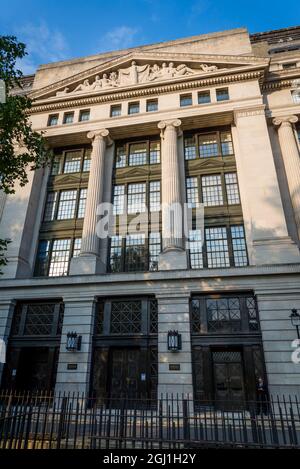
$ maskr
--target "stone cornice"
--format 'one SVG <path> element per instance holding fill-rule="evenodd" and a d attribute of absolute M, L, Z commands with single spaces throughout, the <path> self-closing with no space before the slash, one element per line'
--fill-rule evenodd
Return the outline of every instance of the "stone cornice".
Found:
<path fill-rule="evenodd" d="M 279 89 L 290 88 L 292 87 L 292 83 L 295 79 L 294 76 L 293 78 L 285 79 L 284 80 L 280 79 L 271 81 L 267 81 L 262 84 L 262 90 L 265 91 L 270 91 Z"/>
<path fill-rule="evenodd" d="M 30 114 L 59 110 L 65 108 L 86 106 L 95 104 L 104 103 L 147 96 L 156 95 L 202 87 L 215 86 L 244 81 L 249 80 L 253 80 L 262 78 L 264 73 L 262 70 L 256 70 L 254 71 L 230 74 L 223 76 L 214 76 L 214 77 L 168 84 L 153 86 L 147 86 L 137 89 L 125 91 L 118 91 L 101 95 L 71 98 L 63 101 L 40 103 L 34 104 L 30 110 Z"/>

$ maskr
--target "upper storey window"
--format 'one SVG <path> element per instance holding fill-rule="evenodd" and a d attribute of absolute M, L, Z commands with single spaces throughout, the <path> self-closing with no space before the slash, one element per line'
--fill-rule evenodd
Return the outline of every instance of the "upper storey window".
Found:
<path fill-rule="evenodd" d="M 48 126 L 56 126 L 58 124 L 58 120 L 59 116 L 58 114 L 52 114 L 54 115 L 50 115 L 48 119 Z"/>
<path fill-rule="evenodd" d="M 300 127 L 297 128 L 297 134 L 299 143 L 300 145 Z"/>
<path fill-rule="evenodd" d="M 231 131 L 216 131 L 218 132 L 201 133 L 191 136 L 185 137 L 185 159 L 190 160 L 198 158 L 220 157 L 229 156 L 234 154 L 232 140 Z"/>
<path fill-rule="evenodd" d="M 64 114 L 63 123 L 65 124 L 69 124 L 73 123 L 74 118 L 74 114 L 73 112 L 69 112 Z"/>
<path fill-rule="evenodd" d="M 158 110 L 158 100 L 156 99 L 152 100 L 147 100 L 146 105 L 146 111 L 149 112 L 154 112 Z"/>
<path fill-rule="evenodd" d="M 79 116 L 79 121 L 81 122 L 88 121 L 90 118 L 90 110 L 81 110 Z"/>
<path fill-rule="evenodd" d="M 137 166 L 149 164 L 156 164 L 160 163 L 160 141 L 144 141 L 142 142 L 126 143 L 117 145 L 116 149 L 115 166 L 117 168 L 122 168 L 128 166 Z"/>
<path fill-rule="evenodd" d="M 71 173 L 86 172 L 90 170 L 91 153 L 91 149 L 85 148 L 87 149 L 83 149 L 64 151 L 62 155 L 57 155 L 54 160 L 52 166 L 51 175 L 56 175 L 66 173 Z"/>
<path fill-rule="evenodd" d="M 203 91 L 198 93 L 198 104 L 207 104 L 211 102 L 210 91 Z"/>
<path fill-rule="evenodd" d="M 121 116 L 121 105 L 117 104 L 119 105 L 112 105 L 110 109 L 110 117 L 116 117 Z"/>
<path fill-rule="evenodd" d="M 136 114 L 140 112 L 140 106 L 139 102 L 132 102 L 134 103 L 129 103 L 128 106 L 128 113 L 129 115 Z"/>
<path fill-rule="evenodd" d="M 180 96 L 180 107 L 192 106 L 190 105 L 194 104 L 192 102 L 192 94 L 185 94 Z"/>
<path fill-rule="evenodd" d="M 223 101 L 229 100 L 229 93 L 228 88 L 223 88 L 221 89 L 217 89 L 216 92 L 216 98 L 218 102 Z"/>

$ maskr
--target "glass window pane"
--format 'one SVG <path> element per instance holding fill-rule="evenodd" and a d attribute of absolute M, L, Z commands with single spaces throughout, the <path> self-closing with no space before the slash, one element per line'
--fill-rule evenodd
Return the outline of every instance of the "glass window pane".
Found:
<path fill-rule="evenodd" d="M 117 185 L 115 186 L 114 187 L 113 208 L 113 213 L 114 215 L 118 215 L 123 214 L 124 210 L 125 192 L 125 186 L 123 185 Z"/>
<path fill-rule="evenodd" d="M 50 115 L 48 121 L 48 126 L 54 126 L 58 124 L 58 115 Z"/>
<path fill-rule="evenodd" d="M 126 250 L 125 252 L 126 256 L 125 263 L 127 271 L 146 271 L 146 262 L 145 239 L 145 235 L 141 233 L 139 234 L 126 235 Z"/>
<path fill-rule="evenodd" d="M 216 92 L 217 101 L 219 102 L 220 101 L 229 100 L 229 95 L 228 88 L 224 88 L 222 89 L 217 89 Z"/>
<path fill-rule="evenodd" d="M 147 163 L 147 146 L 146 142 L 142 143 L 131 144 L 130 146 L 129 153 L 129 166 L 144 165 Z"/>
<path fill-rule="evenodd" d="M 180 98 L 180 106 L 183 107 L 192 105 L 192 95 L 190 94 L 186 95 L 181 95 Z"/>
<path fill-rule="evenodd" d="M 190 265 L 192 269 L 198 269 L 203 268 L 202 238 L 201 234 L 201 230 L 190 230 L 189 233 L 189 245 L 190 261 Z"/>
<path fill-rule="evenodd" d="M 138 184 L 129 184 L 128 187 L 128 214 L 134 214 L 144 212 L 146 211 L 146 184 L 144 183 L 140 183 Z"/>
<path fill-rule="evenodd" d="M 84 218 L 86 206 L 87 190 L 88 189 L 81 189 L 80 191 L 80 195 L 78 209 L 77 218 Z"/>
<path fill-rule="evenodd" d="M 80 172 L 81 168 L 81 164 L 82 152 L 80 151 L 72 151 L 70 152 L 66 152 L 65 162 L 64 169 L 64 173 L 71 173 Z"/>
<path fill-rule="evenodd" d="M 153 232 L 149 234 L 149 269 L 150 271 L 154 271 L 158 270 L 158 263 L 159 255 L 161 251 L 161 237 L 160 233 L 157 233 Z"/>
<path fill-rule="evenodd" d="M 235 226 L 231 226 L 231 230 L 232 244 L 234 259 L 234 265 L 238 267 L 248 265 L 247 251 L 246 247 L 246 243 L 244 229 L 243 225 L 237 225 Z"/>
<path fill-rule="evenodd" d="M 80 111 L 80 116 L 79 120 L 82 122 L 83 121 L 88 121 L 90 118 L 90 111 L 88 110 L 83 110 L 85 111 Z"/>
<path fill-rule="evenodd" d="M 209 332 L 235 332 L 240 331 L 242 326 L 241 319 L 241 310 L 239 298 L 234 297 L 232 298 L 208 299 L 206 301 L 206 309 L 208 324 L 208 328 Z"/>
<path fill-rule="evenodd" d="M 149 196 L 149 208 L 150 212 L 159 211 L 160 211 L 160 181 L 152 181 L 151 183 L 150 181 Z"/>
<path fill-rule="evenodd" d="M 115 105 L 111 106 L 111 111 L 110 113 L 111 117 L 116 117 L 121 115 L 121 105 Z"/>
<path fill-rule="evenodd" d="M 219 156 L 219 151 L 217 139 L 217 135 L 215 134 L 203 134 L 205 135 L 198 135 L 199 149 L 200 158 L 213 157 Z"/>
<path fill-rule="evenodd" d="M 76 238 L 74 239 L 73 250 L 73 257 L 78 257 L 80 253 L 81 247 L 81 240 L 82 242 L 81 238 Z"/>
<path fill-rule="evenodd" d="M 190 177 L 186 178 L 187 201 L 188 205 L 189 208 L 193 208 L 198 207 L 199 203 L 198 182 L 197 177 Z"/>
<path fill-rule="evenodd" d="M 228 247 L 227 236 L 227 232 L 225 227 L 218 227 L 214 228 L 205 228 L 206 244 L 207 252 L 208 268 L 225 267 L 229 267 L 230 265 Z"/>
<path fill-rule="evenodd" d="M 116 151 L 116 156 L 115 167 L 118 168 L 122 168 L 126 166 L 126 146 L 124 145 L 120 145 L 122 146 L 117 146 Z"/>
<path fill-rule="evenodd" d="M 206 92 L 199 92 L 198 95 L 198 104 L 204 104 L 209 103 L 211 102 L 210 93 L 209 91 L 204 91 Z"/>
<path fill-rule="evenodd" d="M 158 101 L 156 100 L 148 100 L 146 106 L 147 113 L 148 112 L 153 112 L 158 110 Z"/>
<path fill-rule="evenodd" d="M 205 206 L 216 206 L 223 205 L 223 197 L 222 190 L 221 175 L 212 175 L 210 176 L 202 176 L 202 199 Z"/>
<path fill-rule="evenodd" d="M 64 276 L 68 274 L 70 254 L 71 240 L 69 239 L 61 239 L 59 240 L 54 240 L 53 242 L 51 256 L 49 271 L 49 276 Z"/>
<path fill-rule="evenodd" d="M 62 158 L 61 155 L 57 155 L 56 157 L 55 155 L 53 162 L 52 161 L 51 175 L 57 175 L 61 173 Z"/>
<path fill-rule="evenodd" d="M 229 205 L 238 204 L 240 204 L 239 189 L 238 190 L 237 174 L 235 173 L 226 173 L 225 176 L 227 199 Z"/>
<path fill-rule="evenodd" d="M 120 236 L 113 236 L 111 237 L 110 250 L 110 268 L 111 272 L 120 272 L 121 270 L 122 245 L 122 237 Z"/>
<path fill-rule="evenodd" d="M 38 249 L 36 262 L 35 271 L 35 275 L 38 276 L 47 276 L 48 272 L 48 268 L 50 251 L 51 241 L 49 240 L 42 240 L 39 242 Z"/>
<path fill-rule="evenodd" d="M 85 152 L 83 166 L 83 172 L 87 172 L 90 171 L 91 161 L 91 149 L 86 149 Z"/>
<path fill-rule="evenodd" d="M 160 163 L 160 142 L 158 141 L 154 141 L 156 142 L 150 142 L 150 164 L 156 164 Z"/>
<path fill-rule="evenodd" d="M 64 116 L 64 118 L 63 123 L 66 124 L 72 123 L 74 118 L 74 113 L 66 113 Z"/>
<path fill-rule="evenodd" d="M 233 148 L 231 132 L 225 131 L 227 132 L 221 132 L 220 136 L 221 140 L 221 144 L 222 154 L 223 156 L 232 155 L 233 153 Z"/>
<path fill-rule="evenodd" d="M 110 332 L 113 334 L 128 334 L 139 333 L 141 332 L 142 318 L 142 304 L 140 300 L 134 301 L 113 301 L 111 305 L 111 317 Z M 133 359 L 134 357 L 134 351 L 133 353 Z"/>
<path fill-rule="evenodd" d="M 57 215 L 57 220 L 70 219 L 75 218 L 75 212 L 76 202 L 77 192 L 76 190 L 73 190 L 69 191 L 61 191 L 60 195 L 59 200 Z"/>
<path fill-rule="evenodd" d="M 137 103 L 130 103 L 128 106 L 128 114 L 132 114 L 139 113 L 139 102 L 135 102 Z"/>
<path fill-rule="evenodd" d="M 57 200 L 57 192 L 50 192 L 49 194 L 48 192 L 46 203 L 44 215 L 44 221 L 50 221 L 54 220 L 56 204 Z"/>
<path fill-rule="evenodd" d="M 197 154 L 196 153 L 196 148 L 195 141 L 194 137 L 188 137 L 190 138 L 185 138 L 184 143 L 184 145 L 185 159 L 188 160 L 196 159 Z"/>

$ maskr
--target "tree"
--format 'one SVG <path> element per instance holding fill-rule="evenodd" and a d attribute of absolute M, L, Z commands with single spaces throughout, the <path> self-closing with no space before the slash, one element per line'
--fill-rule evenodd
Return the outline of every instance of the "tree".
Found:
<path fill-rule="evenodd" d="M 45 141 L 42 134 L 37 132 L 33 131 L 29 119 L 29 111 L 32 106 L 32 102 L 30 98 L 18 92 L 22 92 L 22 81 L 23 75 L 21 71 L 16 68 L 16 61 L 23 58 L 27 54 L 25 44 L 18 41 L 15 36 L 0 36 L 0 80 L 4 81 L 6 93 L 6 101 L 0 104 L 0 189 L 6 193 L 11 194 L 15 192 L 15 183 L 24 186 L 28 181 L 28 171 L 36 169 L 43 166 L 49 162 L 50 155 L 46 148 Z M 5 252 L 9 240 L 0 240 L 0 267 L 6 263 L 4 252 Z"/>

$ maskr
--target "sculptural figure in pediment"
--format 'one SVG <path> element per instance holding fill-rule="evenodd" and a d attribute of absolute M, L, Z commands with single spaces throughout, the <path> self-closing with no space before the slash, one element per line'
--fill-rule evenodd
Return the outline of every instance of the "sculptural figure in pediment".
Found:
<path fill-rule="evenodd" d="M 74 92 L 79 91 L 88 91 L 90 88 L 90 84 L 88 79 L 85 79 L 83 83 L 79 84 L 74 90 Z"/>
<path fill-rule="evenodd" d="M 137 65 L 135 61 L 132 61 L 131 66 L 127 68 L 121 69 L 119 69 L 118 76 L 118 83 L 121 85 L 131 84 L 133 85 L 145 81 L 145 77 L 149 75 L 150 65 L 148 64 L 140 66 Z"/>

